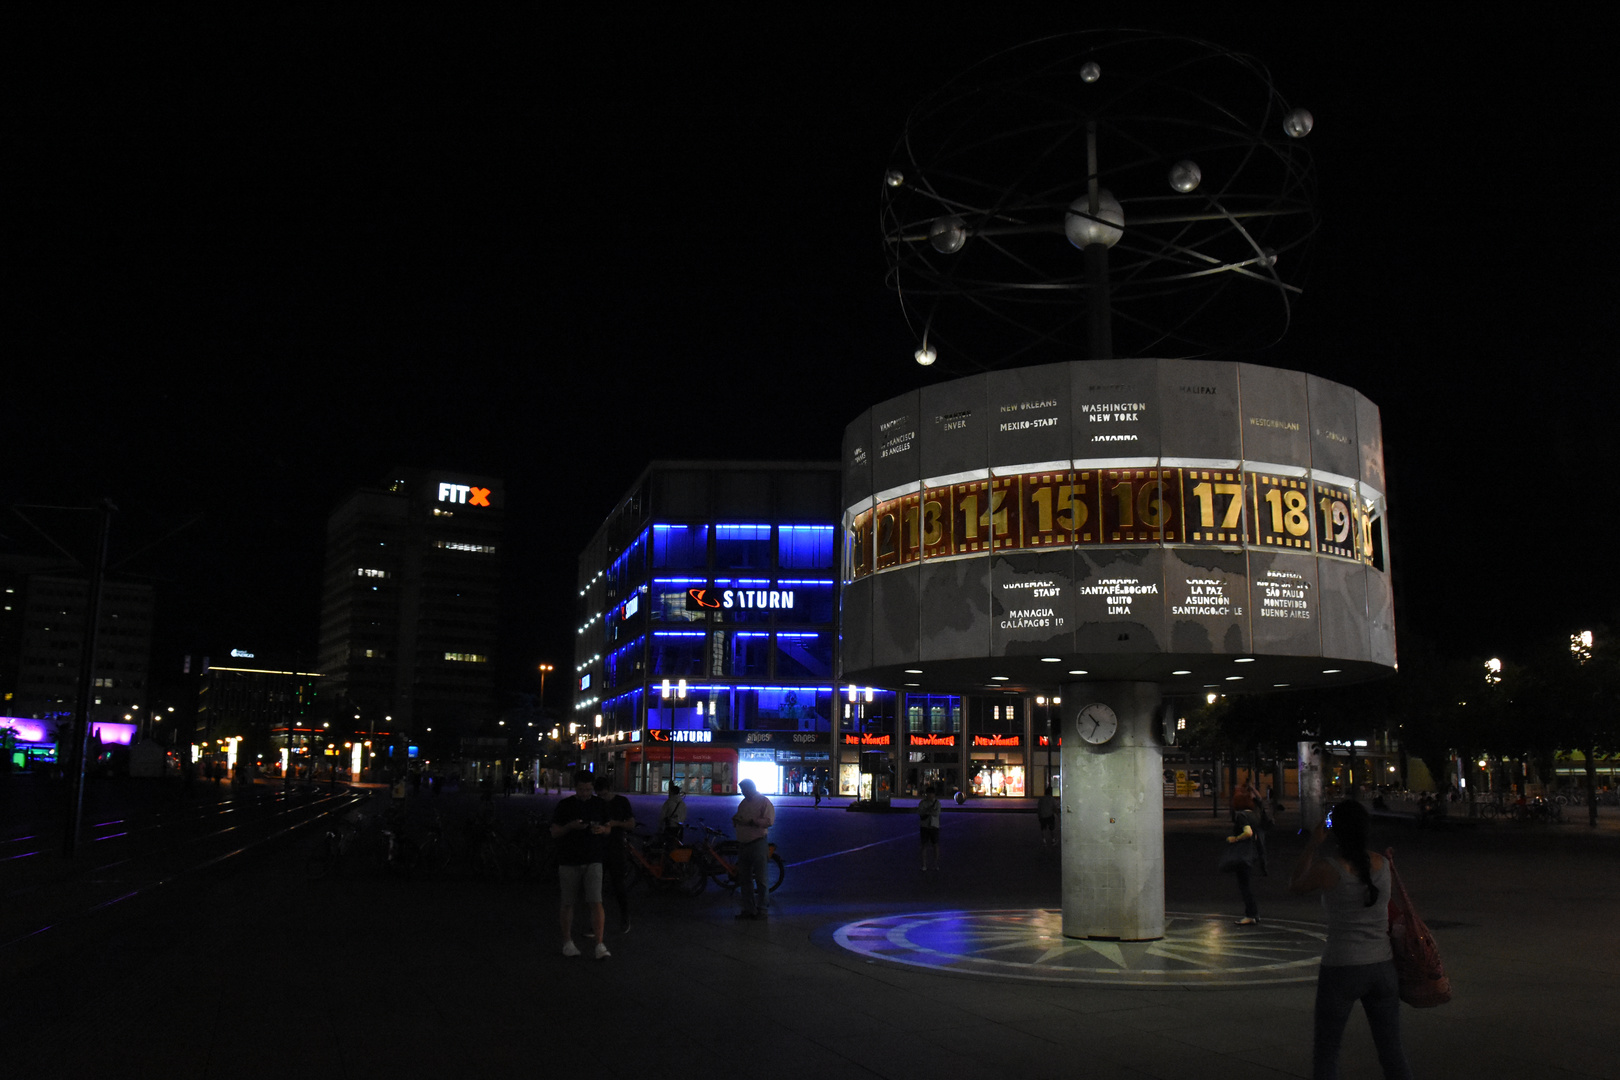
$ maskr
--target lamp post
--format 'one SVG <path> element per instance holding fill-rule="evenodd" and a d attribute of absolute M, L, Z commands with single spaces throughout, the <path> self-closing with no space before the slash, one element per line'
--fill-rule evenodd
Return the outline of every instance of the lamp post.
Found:
<path fill-rule="evenodd" d="M 669 743 L 669 775 L 666 785 L 666 794 L 674 783 L 675 771 L 675 743 L 673 737 L 673 703 L 671 699 L 671 681 L 665 677 L 660 688 L 660 693 L 666 707 L 666 738 Z M 675 689 L 676 695 L 681 701 L 687 697 L 687 684 L 684 678 L 679 680 Z"/>
<path fill-rule="evenodd" d="M 540 699 L 540 705 L 543 716 L 544 713 L 545 703 L 544 699 L 546 678 L 547 674 L 555 670 L 554 665 L 546 663 L 540 663 L 538 667 L 541 682 Z"/>

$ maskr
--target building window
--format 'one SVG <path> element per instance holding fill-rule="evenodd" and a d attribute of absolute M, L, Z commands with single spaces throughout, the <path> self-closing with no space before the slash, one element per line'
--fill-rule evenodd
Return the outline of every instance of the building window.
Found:
<path fill-rule="evenodd" d="M 779 632 L 776 636 L 776 672 L 778 679 L 805 676 L 831 678 L 833 662 L 833 635 L 829 632 Z"/>
<path fill-rule="evenodd" d="M 655 525 L 653 529 L 653 567 L 660 569 L 703 569 L 707 564 L 708 525 Z"/>
<path fill-rule="evenodd" d="M 778 548 L 779 566 L 784 570 L 831 570 L 834 566 L 835 532 L 834 526 L 781 525 L 779 529 Z"/>
<path fill-rule="evenodd" d="M 443 654 L 443 658 L 448 661 L 475 663 L 487 663 L 489 659 L 488 655 L 470 653 L 454 652 L 447 652 Z"/>
<path fill-rule="evenodd" d="M 379 569 L 360 567 L 356 572 L 358 577 L 367 578 L 387 579 L 389 575 L 387 571 Z"/>
<path fill-rule="evenodd" d="M 723 524 L 715 526 L 716 542 L 716 568 L 722 570 L 769 570 L 771 553 L 770 545 L 771 529 L 770 525 Z"/>
<path fill-rule="evenodd" d="M 651 677 L 658 678 L 702 675 L 705 667 L 705 654 L 708 635 L 702 631 L 653 633 L 650 651 Z"/>
<path fill-rule="evenodd" d="M 438 549 L 484 554 L 494 554 L 498 549 L 493 545 L 476 544 L 458 541 L 435 540 L 432 545 Z"/>

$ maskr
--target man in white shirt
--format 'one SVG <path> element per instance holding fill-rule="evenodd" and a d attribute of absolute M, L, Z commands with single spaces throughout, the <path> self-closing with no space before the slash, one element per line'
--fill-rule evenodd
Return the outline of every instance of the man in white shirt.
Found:
<path fill-rule="evenodd" d="M 732 820 L 739 845 L 737 870 L 741 883 L 742 910 L 736 917 L 741 919 L 765 918 L 768 905 L 767 865 L 769 852 L 768 831 L 774 824 L 775 812 L 774 803 L 758 792 L 754 780 L 744 779 L 739 784 L 744 796 Z"/>

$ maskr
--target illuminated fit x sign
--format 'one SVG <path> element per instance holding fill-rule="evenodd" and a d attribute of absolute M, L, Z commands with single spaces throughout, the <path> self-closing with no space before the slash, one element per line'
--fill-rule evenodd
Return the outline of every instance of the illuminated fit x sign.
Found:
<path fill-rule="evenodd" d="M 462 484 L 439 483 L 438 488 L 438 501 L 472 506 L 491 507 L 490 496 L 492 489 Z"/>

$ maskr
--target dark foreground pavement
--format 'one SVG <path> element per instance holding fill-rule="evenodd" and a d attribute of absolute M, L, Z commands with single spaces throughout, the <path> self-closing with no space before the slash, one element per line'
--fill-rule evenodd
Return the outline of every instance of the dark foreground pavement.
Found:
<path fill-rule="evenodd" d="M 0 951 L 6 1077 L 71 1077 L 500 1076 L 592 1071 L 600 1075 L 937 1078 L 941 1076 L 1263 1078 L 1308 1076 L 1312 988 L 1308 983 L 1235 989 L 1126 989 L 993 980 L 924 972 L 866 959 L 832 943 L 838 926 L 877 915 L 946 910 L 1034 909 L 1060 907 L 1058 857 L 1038 846 L 1032 815 L 946 810 L 940 874 L 919 874 L 911 814 L 868 815 L 785 797 L 774 836 L 790 867 L 768 921 L 736 922 L 734 898 L 715 886 L 696 898 L 636 895 L 633 932 L 621 937 L 609 902 L 608 962 L 560 956 L 554 887 L 543 881 L 408 880 L 360 875 L 306 881 L 307 834 L 288 835 Z M 1385 821 L 1377 842 L 1393 844 L 1415 900 L 1436 931 L 1456 988 L 1456 1000 L 1437 1010 L 1402 1010 L 1406 1045 L 1418 1077 L 1620 1077 L 1613 1024 L 1620 1011 L 1620 842 L 1612 828 L 1497 826 L 1428 834 Z M 1237 915 L 1233 882 L 1214 874 L 1221 823 L 1191 809 L 1167 816 L 1168 908 Z M 1297 845 L 1286 814 L 1273 838 L 1273 876 L 1257 882 L 1263 919 L 1320 922 L 1318 907 L 1286 896 L 1281 883 Z M 1358 1012 L 1347 1035 L 1344 1077 L 1377 1076 L 1370 1041 Z M 693 799 L 694 815 L 724 826 L 735 799 Z M 550 796 L 513 798 L 505 809 L 545 810 Z M 4 881 L 7 902 L 28 902 L 16 877 Z M 653 817 L 658 800 L 635 798 L 638 813 Z"/>

